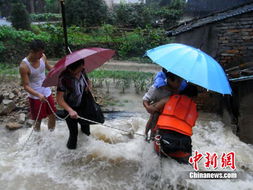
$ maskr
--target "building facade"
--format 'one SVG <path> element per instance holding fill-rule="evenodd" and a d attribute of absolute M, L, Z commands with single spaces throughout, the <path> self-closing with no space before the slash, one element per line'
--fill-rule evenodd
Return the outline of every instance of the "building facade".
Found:
<path fill-rule="evenodd" d="M 248 3 L 232 9 L 214 14 L 201 18 L 192 20 L 181 24 L 171 29 L 168 33 L 169 36 L 173 36 L 176 42 L 186 44 L 202 50 L 217 60 L 225 70 L 228 75 L 233 92 L 232 96 L 224 96 L 213 93 L 204 92 L 200 94 L 199 101 L 200 108 L 207 111 L 213 111 L 228 115 L 226 122 L 235 126 L 235 131 L 242 140 L 253 144 L 253 92 L 253 9 L 253 3 Z"/>

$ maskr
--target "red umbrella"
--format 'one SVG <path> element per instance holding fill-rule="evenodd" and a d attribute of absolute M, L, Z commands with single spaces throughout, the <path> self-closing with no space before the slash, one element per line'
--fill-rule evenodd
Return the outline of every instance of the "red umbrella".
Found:
<path fill-rule="evenodd" d="M 65 70 L 67 66 L 81 59 L 85 59 L 85 63 L 84 67 L 86 72 L 90 72 L 99 67 L 111 58 L 115 53 L 115 51 L 110 49 L 98 48 L 83 48 L 85 49 L 78 50 L 72 53 L 67 55 L 58 61 L 53 68 L 48 74 L 45 80 L 44 81 L 42 86 L 47 87 L 52 86 L 56 86 L 58 82 L 58 79 L 61 73 L 61 72 Z"/>

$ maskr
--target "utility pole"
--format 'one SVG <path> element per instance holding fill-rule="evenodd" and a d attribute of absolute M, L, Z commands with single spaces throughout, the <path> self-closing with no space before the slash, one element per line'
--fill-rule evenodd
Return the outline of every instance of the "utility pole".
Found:
<path fill-rule="evenodd" d="M 60 0 L 61 5 L 62 19 L 63 29 L 65 44 L 65 50 L 66 54 L 72 53 L 71 52 L 68 44 L 67 29 L 66 23 L 65 10 L 65 4 L 64 0 Z"/>

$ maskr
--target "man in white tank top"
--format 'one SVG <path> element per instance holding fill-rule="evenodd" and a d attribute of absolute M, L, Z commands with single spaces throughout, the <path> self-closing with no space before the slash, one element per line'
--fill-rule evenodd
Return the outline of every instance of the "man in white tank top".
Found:
<path fill-rule="evenodd" d="M 49 88 L 42 87 L 42 84 L 45 78 L 45 69 L 50 70 L 52 67 L 48 63 L 46 57 L 44 53 L 44 43 L 39 40 L 33 40 L 30 45 L 30 51 L 27 57 L 24 58 L 20 64 L 19 72 L 20 72 L 23 87 L 28 93 L 28 97 L 30 105 L 31 118 L 34 120 L 37 120 L 36 124 L 34 128 L 36 131 L 40 131 L 41 119 L 48 117 L 48 129 L 52 131 L 55 127 L 55 117 L 50 108 L 47 102 L 48 102 L 55 113 L 56 110 L 54 100 L 51 93 L 51 89 Z"/>

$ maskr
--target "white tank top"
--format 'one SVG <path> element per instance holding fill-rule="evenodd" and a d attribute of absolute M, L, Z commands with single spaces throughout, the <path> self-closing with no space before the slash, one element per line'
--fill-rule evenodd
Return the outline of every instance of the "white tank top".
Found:
<path fill-rule="evenodd" d="M 42 84 L 45 78 L 45 63 L 42 57 L 40 60 L 40 65 L 39 67 L 35 69 L 31 64 L 26 57 L 23 60 L 26 64 L 30 70 L 29 80 L 30 82 L 29 84 L 32 89 L 42 94 L 46 97 L 50 96 L 51 94 L 51 89 L 48 87 L 42 87 Z M 35 99 L 39 99 L 38 97 L 33 95 L 29 93 L 28 92 L 28 96 L 31 98 Z"/>

